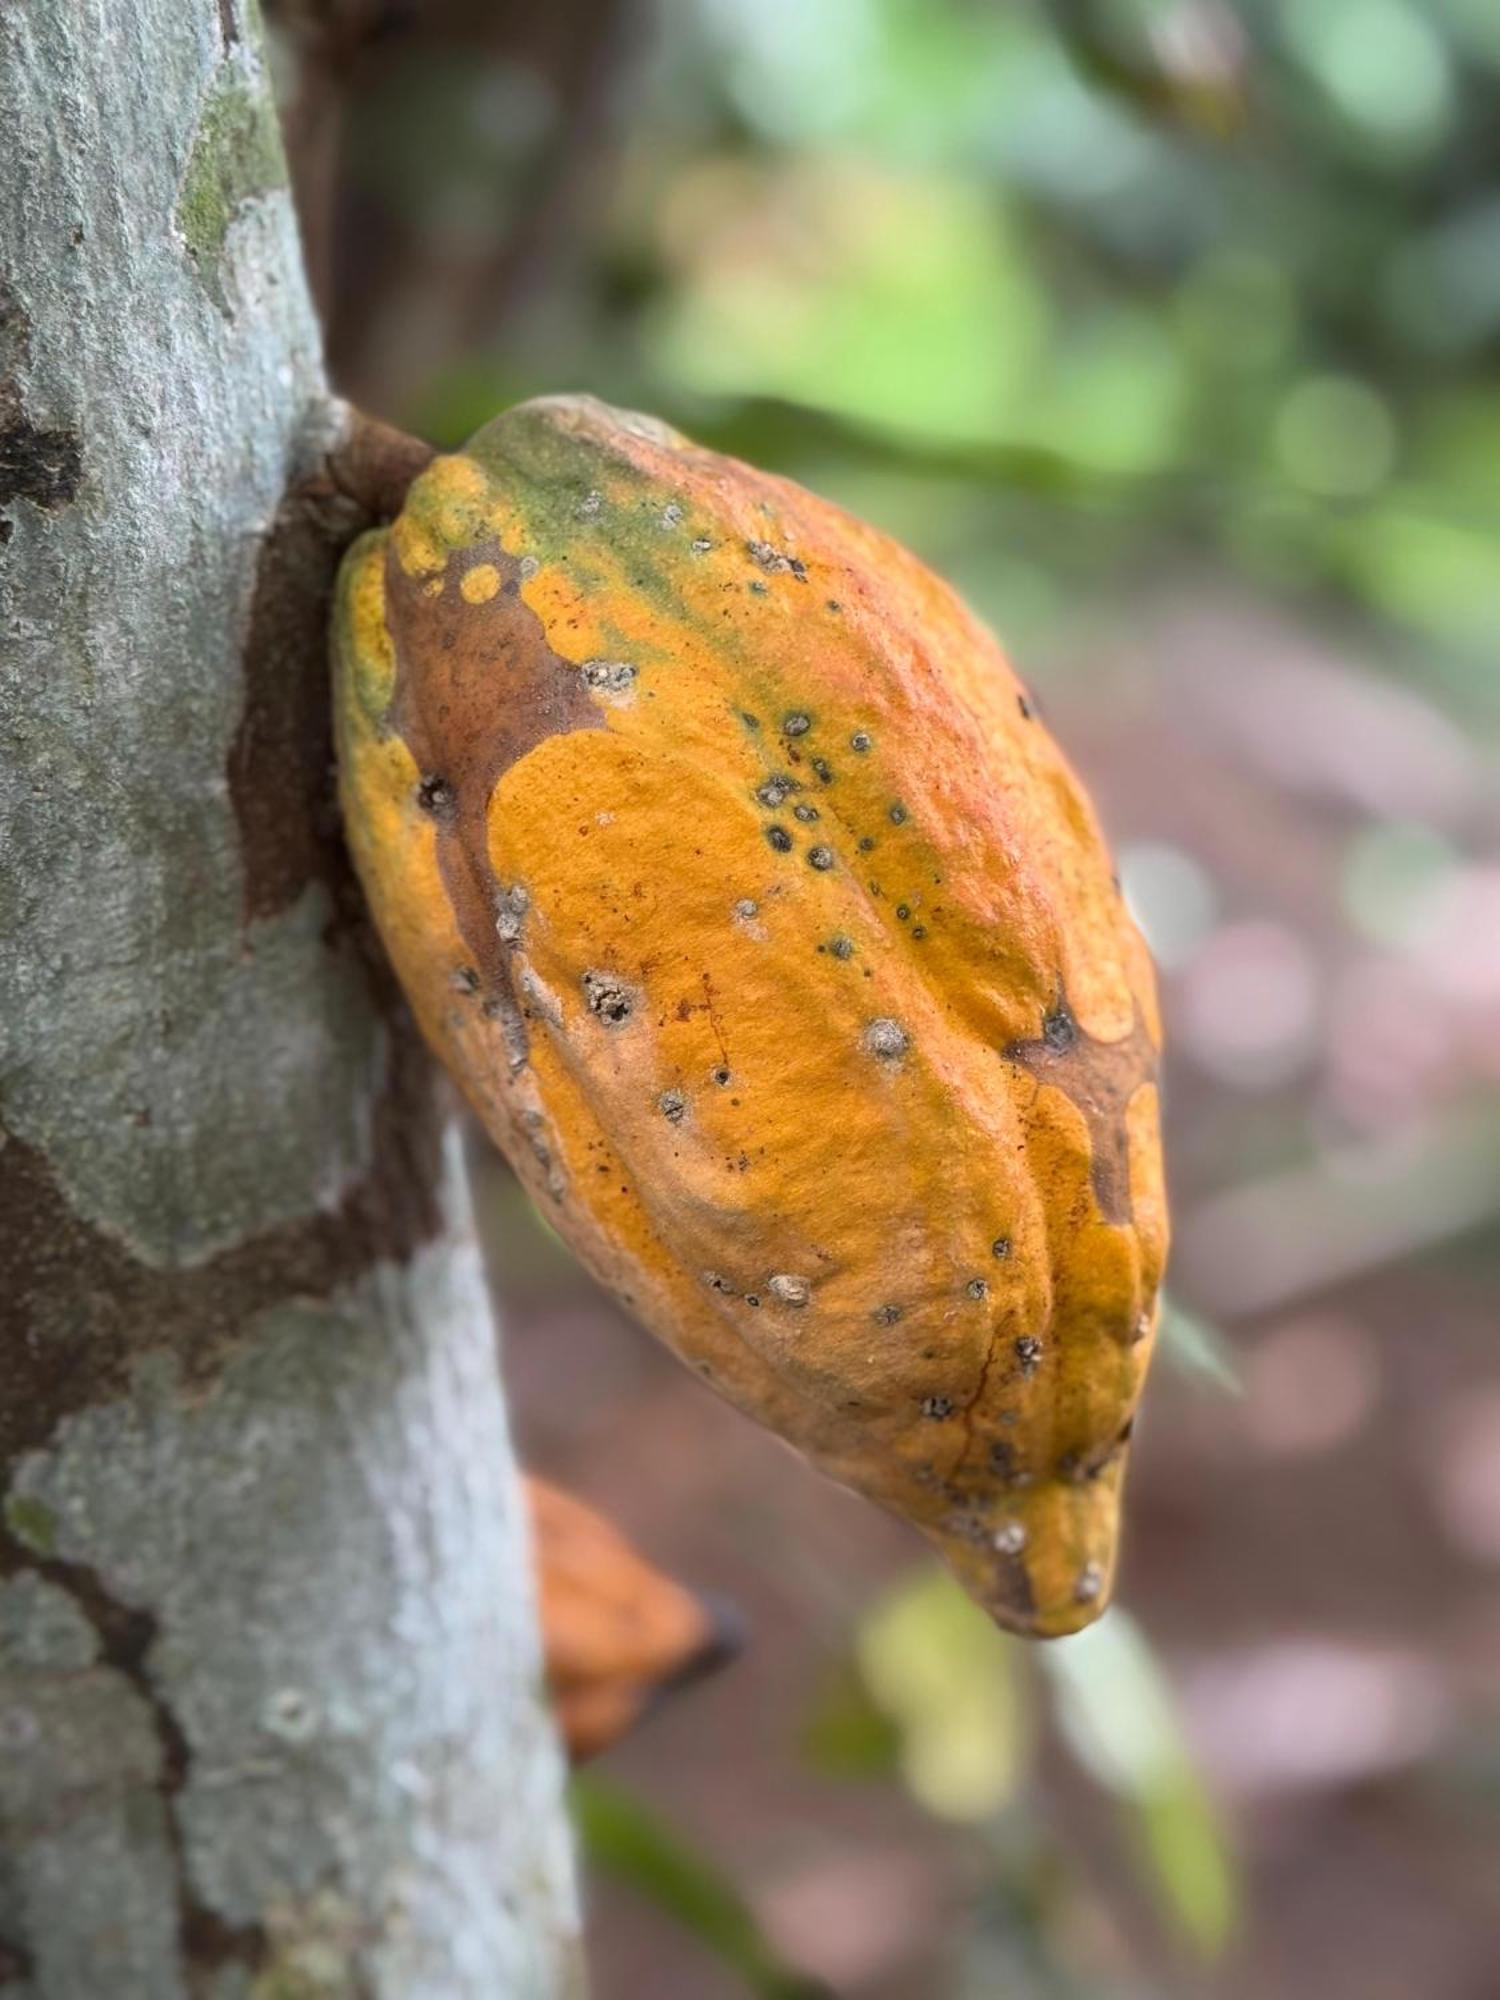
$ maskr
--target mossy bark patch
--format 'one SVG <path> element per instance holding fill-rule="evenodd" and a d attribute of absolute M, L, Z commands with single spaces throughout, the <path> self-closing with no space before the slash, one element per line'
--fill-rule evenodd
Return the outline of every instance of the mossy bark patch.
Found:
<path fill-rule="evenodd" d="M 10 1494 L 4 1502 L 4 1520 L 11 1533 L 30 1549 L 45 1556 L 53 1552 L 56 1542 L 57 1524 L 51 1510 L 43 1503 L 23 1494 Z"/>
<path fill-rule="evenodd" d="M 223 280 L 224 250 L 231 225 L 250 204 L 287 184 L 287 169 L 274 107 L 265 80 L 235 62 L 223 65 L 205 101 L 178 197 L 175 221 L 199 277 L 213 302 L 228 316 L 231 310 Z"/>

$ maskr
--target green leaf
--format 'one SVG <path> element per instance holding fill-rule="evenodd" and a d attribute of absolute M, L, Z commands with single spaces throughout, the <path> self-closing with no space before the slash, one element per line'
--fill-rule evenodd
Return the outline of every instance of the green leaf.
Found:
<path fill-rule="evenodd" d="M 1208 1958 L 1224 1945 L 1236 1916 L 1237 1876 L 1214 1810 L 1196 1773 L 1181 1732 L 1169 1685 L 1146 1638 L 1128 1615 L 1116 1608 L 1089 1630 L 1043 1649 L 1039 1660 L 1054 1692 L 1056 1720 L 1065 1742 L 1079 1762 L 1124 1807 L 1165 1910 L 1189 1943 Z"/>
<path fill-rule="evenodd" d="M 1164 1297 L 1159 1337 L 1162 1359 L 1181 1373 L 1211 1384 L 1227 1395 L 1238 1397 L 1244 1394 L 1244 1387 L 1231 1344 L 1219 1327 L 1186 1312 L 1172 1300 Z"/>
<path fill-rule="evenodd" d="M 638 1798 L 627 1791 L 591 1775 L 574 1778 L 570 1794 L 573 1817 L 583 1853 L 593 1867 L 628 1886 L 696 1938 L 724 1964 L 740 1975 L 748 1992 L 762 2000 L 827 2000 L 827 1988 L 785 1964 L 765 1937 L 753 1913 L 730 1881 Z"/>
<path fill-rule="evenodd" d="M 992 1818 L 1014 1794 L 1021 1772 L 1025 1734 L 1015 1648 L 945 1573 L 934 1568 L 923 1570 L 888 1593 L 864 1619 L 857 1641 L 858 1667 L 872 1698 L 899 1731 L 899 1767 L 908 1789 L 934 1816 L 972 1824 Z"/>
<path fill-rule="evenodd" d="M 875 1703 L 864 1681 L 852 1663 L 846 1663 L 818 1698 L 804 1730 L 802 1746 L 805 1759 L 814 1769 L 830 1777 L 849 1779 L 884 1777 L 898 1770 L 901 1746 L 900 1735 L 890 1717 Z"/>

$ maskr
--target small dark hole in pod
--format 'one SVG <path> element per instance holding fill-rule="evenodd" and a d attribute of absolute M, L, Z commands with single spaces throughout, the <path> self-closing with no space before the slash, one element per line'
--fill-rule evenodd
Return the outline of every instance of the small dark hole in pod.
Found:
<path fill-rule="evenodd" d="M 1066 1004 L 1061 1003 L 1043 1019 L 1042 1038 L 1046 1047 L 1056 1053 L 1065 1052 L 1075 1044 L 1077 1037 L 1077 1026 Z"/>
<path fill-rule="evenodd" d="M 423 778 L 417 787 L 417 800 L 419 807 L 441 821 L 451 820 L 455 815 L 457 807 L 456 793 L 452 785 L 441 776 L 431 775 Z"/>

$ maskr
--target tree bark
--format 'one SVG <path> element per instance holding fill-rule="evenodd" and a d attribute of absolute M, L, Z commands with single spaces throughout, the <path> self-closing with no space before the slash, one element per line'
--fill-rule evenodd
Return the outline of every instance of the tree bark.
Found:
<path fill-rule="evenodd" d="M 332 470 L 345 419 L 326 391 L 255 25 L 241 0 L 15 0 L 0 10 L 0 1430 L 0 1996 L 29 2000 L 547 2000 L 576 1988 L 576 1925 L 558 1758 L 542 1707 L 528 1552 L 461 1158 L 433 1078 L 365 942 L 331 814 L 323 618 L 337 552 L 362 518 Z"/>

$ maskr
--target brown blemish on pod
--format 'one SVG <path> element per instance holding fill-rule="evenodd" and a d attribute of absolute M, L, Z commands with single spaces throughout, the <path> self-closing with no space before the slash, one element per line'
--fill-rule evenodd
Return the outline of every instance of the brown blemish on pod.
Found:
<path fill-rule="evenodd" d="M 1129 1224 L 1132 1219 L 1127 1109 L 1137 1090 L 1157 1077 L 1158 1057 L 1137 1003 L 1130 1034 L 1113 1043 L 1095 1039 L 1079 1026 L 1064 996 L 1060 998 L 1043 1020 L 1041 1033 L 1036 1039 L 1011 1042 L 1003 1051 L 1005 1058 L 1027 1070 L 1038 1082 L 1056 1087 L 1073 1102 L 1084 1118 L 1091 1147 L 1090 1175 L 1100 1214 L 1111 1224 Z"/>
<path fill-rule="evenodd" d="M 395 685 L 389 720 L 424 773 L 421 802 L 439 826 L 439 864 L 459 926 L 487 986 L 509 995 L 512 975 L 493 920 L 498 890 L 488 852 L 487 810 L 494 788 L 505 771 L 550 735 L 604 726 L 604 718 L 576 666 L 551 648 L 539 617 L 520 598 L 519 562 L 494 539 L 446 557 L 443 574 L 461 577 L 475 566 L 493 567 L 501 583 L 493 599 L 475 608 L 458 591 L 427 599 L 422 573 L 408 574 L 391 540 L 384 565 L 386 616 L 395 657 Z"/>

